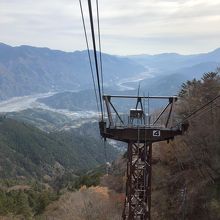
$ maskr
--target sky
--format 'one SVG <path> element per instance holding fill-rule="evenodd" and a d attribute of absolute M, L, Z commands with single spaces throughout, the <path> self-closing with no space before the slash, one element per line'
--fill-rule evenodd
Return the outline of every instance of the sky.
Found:
<path fill-rule="evenodd" d="M 169 52 L 175 52 L 185 54 L 208 52 L 220 47 L 220 0 L 125 0 L 99 0 L 101 36 L 102 51 L 107 53 L 120 55 L 143 54 L 155 54 Z M 23 45 L 29 45 L 41 47 L 47 47 L 67 51 L 84 50 L 86 47 L 81 17 L 78 0 L 0 0 L 0 42 L 14 46 Z M 88 35 L 91 37 L 88 17 L 87 0 L 82 0 L 87 25 Z M 95 6 L 95 0 L 91 1 Z"/>

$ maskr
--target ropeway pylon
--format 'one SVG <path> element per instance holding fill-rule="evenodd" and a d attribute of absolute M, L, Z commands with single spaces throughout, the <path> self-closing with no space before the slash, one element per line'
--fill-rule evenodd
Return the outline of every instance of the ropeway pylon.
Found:
<path fill-rule="evenodd" d="M 122 215 L 123 220 L 151 220 L 151 185 L 152 163 L 152 143 L 166 140 L 168 141 L 174 139 L 174 137 L 183 133 L 186 127 L 183 125 L 173 128 L 168 127 L 172 113 L 175 101 L 177 101 L 177 97 L 158 97 L 152 96 L 148 97 L 140 96 L 107 96 L 103 96 L 108 116 L 107 121 L 101 121 L 99 124 L 101 136 L 106 139 L 108 138 L 125 142 L 128 144 L 127 174 L 126 187 L 126 192 L 124 205 L 124 209 Z M 143 99 L 149 99 L 168 100 L 168 103 L 164 109 L 155 118 L 155 120 L 150 119 L 150 115 L 146 114 L 143 108 Z M 122 119 L 122 115 L 116 109 L 112 102 L 112 98 L 133 99 L 137 99 L 136 108 L 130 110 L 129 116 L 123 113 L 123 116 L 128 116 L 126 121 Z M 137 107 L 140 103 L 140 108 Z M 120 120 L 113 120 L 118 119 Z"/>
<path fill-rule="evenodd" d="M 128 151 L 127 172 L 127 176 L 126 193 L 124 209 L 122 215 L 123 219 L 150 219 L 151 199 L 151 172 L 152 144 L 150 143 L 146 143 L 142 144 L 138 143 L 128 143 Z"/>

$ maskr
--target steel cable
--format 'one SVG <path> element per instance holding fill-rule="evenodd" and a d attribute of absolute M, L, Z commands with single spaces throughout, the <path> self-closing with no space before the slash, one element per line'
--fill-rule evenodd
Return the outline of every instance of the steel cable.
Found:
<path fill-rule="evenodd" d="M 99 47 L 99 52 L 100 68 L 101 81 L 102 91 L 103 95 L 104 93 L 104 88 L 103 84 L 104 84 L 103 74 L 103 70 L 102 55 L 102 51 L 101 42 L 101 38 L 100 23 L 99 9 L 99 5 L 98 0 L 96 0 L 96 7 L 97 15 L 98 31 Z"/>
<path fill-rule="evenodd" d="M 92 36 L 93 48 L 95 63 L 97 79 L 98 86 L 99 98 L 101 110 L 101 118 L 103 122 L 103 112 L 102 95 L 100 83 L 100 78 L 99 73 L 98 62 L 96 46 L 95 33 L 94 29 L 93 18 L 92 7 L 91 0 L 88 0 L 89 15 L 90 21 L 91 30 Z"/>
<path fill-rule="evenodd" d="M 94 73 L 92 65 L 91 57 L 90 53 L 88 40 L 86 28 L 84 16 L 82 4 L 81 0 L 79 0 L 81 14 L 83 25 L 84 32 L 86 43 L 88 56 L 89 60 L 90 68 L 92 76 L 93 85 L 95 94 L 96 102 L 98 112 L 99 112 L 98 97 L 96 89 L 95 79 L 94 77 Z"/>
<path fill-rule="evenodd" d="M 187 116 L 180 122 L 178 123 L 174 126 L 172 127 L 176 127 L 178 126 L 184 122 L 191 118 L 195 115 L 201 111 L 205 111 L 206 107 L 213 103 L 213 102 L 219 98 L 220 98 L 220 95 L 218 95 L 210 101 L 203 105 L 199 108 L 195 110 Z"/>

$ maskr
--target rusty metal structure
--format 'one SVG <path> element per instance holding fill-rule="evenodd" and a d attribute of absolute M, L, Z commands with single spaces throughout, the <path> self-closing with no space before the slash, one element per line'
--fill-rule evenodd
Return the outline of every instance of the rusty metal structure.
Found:
<path fill-rule="evenodd" d="M 101 136 L 105 139 L 112 139 L 124 142 L 128 144 L 126 193 L 123 212 L 122 216 L 123 220 L 151 220 L 151 185 L 152 163 L 152 144 L 156 142 L 173 140 L 175 136 L 184 134 L 182 133 L 188 129 L 188 120 L 197 114 L 206 111 L 211 104 L 211 110 L 216 100 L 220 98 L 220 94 L 213 99 L 190 114 L 174 126 L 172 126 L 172 118 L 174 111 L 174 104 L 177 100 L 176 96 L 139 96 L 140 84 L 137 96 L 122 96 L 104 95 L 103 76 L 100 26 L 99 19 L 99 7 L 98 0 L 95 1 L 87 0 L 88 6 L 93 51 L 90 51 L 89 42 L 84 14 L 84 7 L 81 0 L 79 0 L 80 8 L 88 55 L 90 68 L 94 89 L 97 107 L 97 111 L 100 112 L 100 120 L 99 124 Z M 161 101 L 166 101 L 165 107 L 157 115 L 154 110 L 151 114 L 150 112 L 150 100 L 156 100 L 159 104 Z M 119 102 L 119 111 L 112 99 L 135 100 L 135 108 L 128 108 Z M 96 19 L 97 25 L 94 25 L 94 8 L 96 8 Z M 122 109 L 129 109 L 129 112 L 120 111 L 120 107 L 125 107 Z M 98 35 L 98 48 L 96 45 L 96 32 Z M 145 106 L 146 99 L 148 104 L 147 109 Z M 107 113 L 107 117 L 104 117 L 105 109 Z M 94 30 L 97 26 L 97 32 Z M 102 101 L 103 97 L 104 103 Z"/>
<path fill-rule="evenodd" d="M 174 136 L 181 135 L 186 128 L 182 124 L 175 128 L 171 127 L 174 104 L 177 100 L 177 97 L 153 96 L 116 96 L 104 95 L 103 98 L 107 114 L 107 117 L 99 123 L 100 131 L 102 137 L 116 140 L 124 142 L 128 144 L 127 157 L 127 170 L 126 193 L 122 218 L 124 220 L 151 220 L 151 186 L 152 164 L 152 144 L 161 141 L 168 141 L 174 139 Z M 136 107 L 131 109 L 128 113 L 118 111 L 112 101 L 114 99 L 132 100 L 136 102 Z M 169 101 L 159 114 L 154 113 L 150 114 L 149 100 L 164 100 Z M 148 103 L 148 109 L 144 108 L 146 100 Z"/>

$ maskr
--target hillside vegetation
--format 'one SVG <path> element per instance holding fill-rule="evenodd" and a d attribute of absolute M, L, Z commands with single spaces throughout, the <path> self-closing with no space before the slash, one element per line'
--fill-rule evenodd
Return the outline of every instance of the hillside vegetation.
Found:
<path fill-rule="evenodd" d="M 35 181 L 30 181 L 4 180 L 0 182 L 0 220 L 9 219 L 7 220 L 16 219 L 23 219 L 27 220 L 32 219 L 36 215 L 40 215 L 44 210 L 51 202 L 56 200 L 59 198 L 59 194 L 52 189 L 45 186 Z"/>
<path fill-rule="evenodd" d="M 181 219 L 194 220 L 200 219 L 205 220 L 209 219 L 214 220 L 220 219 L 220 120 L 220 100 L 216 101 L 206 109 L 189 120 L 189 130 L 182 136 L 177 138 L 168 144 L 165 142 L 154 144 L 153 153 L 153 173 L 152 196 L 152 220 L 177 220 Z M 76 219 L 102 219 L 106 213 L 105 219 L 114 220 L 120 218 L 122 211 L 125 188 L 126 158 L 126 153 L 123 158 L 114 162 L 111 167 L 110 174 L 102 177 L 100 184 L 101 188 L 97 188 L 104 192 L 108 188 L 107 196 L 110 200 L 107 204 L 105 198 L 100 198 L 100 191 L 90 188 L 83 188 L 79 191 L 72 193 L 67 193 L 59 200 L 49 206 L 44 216 L 53 217 L 59 216 L 63 219 L 71 219 L 72 215 Z M 211 72 L 204 74 L 201 80 L 196 80 L 188 81 L 182 85 L 182 89 L 179 94 L 179 100 L 177 104 L 177 115 L 180 120 L 184 118 L 198 108 L 220 94 L 220 77 L 218 72 Z M 111 198 L 112 192 L 115 196 Z M 113 212 L 116 216 L 112 216 Z M 101 199 L 101 204 L 98 199 Z"/>
<path fill-rule="evenodd" d="M 176 140 L 168 145 L 165 143 L 161 143 L 154 148 L 154 154 L 159 160 L 153 168 L 153 219 L 187 219 L 191 220 L 200 219 L 202 220 L 209 219 L 215 220 L 220 218 L 220 128 L 220 99 L 216 99 L 214 102 L 202 111 L 189 119 L 189 129 L 185 135 L 177 138 Z M 210 72 L 203 75 L 202 79 L 189 81 L 183 84 L 182 89 L 179 94 L 180 98 L 177 108 L 177 112 L 180 118 L 184 118 L 195 110 L 202 106 L 220 94 L 220 77 L 218 72 Z"/>
<path fill-rule="evenodd" d="M 54 131 L 61 130 L 65 127 L 69 127 L 74 126 L 75 122 L 65 115 L 63 114 L 40 108 L 31 108 L 16 112 L 9 112 L 5 114 L 7 118 L 10 118 L 33 125 L 33 126 L 45 131 L 49 132 Z"/>
<path fill-rule="evenodd" d="M 14 219 L 9 216 L 15 216 L 19 219 L 80 219 L 85 220 L 102 219 L 115 220 L 120 219 L 123 206 L 125 188 L 126 154 L 119 160 L 114 161 L 108 175 L 104 175 L 103 167 L 94 171 L 86 172 L 78 178 L 76 176 L 71 179 L 68 172 L 78 174 L 79 170 L 93 168 L 89 165 L 96 166 L 104 161 L 103 153 L 99 155 L 87 146 L 93 146 L 93 142 L 89 133 L 84 132 L 84 128 L 76 135 L 74 130 L 67 132 L 46 133 L 26 124 L 2 117 L 0 125 L 0 139 L 3 153 L 0 159 L 8 166 L 1 168 L 1 175 L 6 177 L 5 168 L 9 170 L 8 175 L 17 175 L 20 183 L 5 181 L 1 183 L 0 198 L 1 215 L 7 215 L 9 219 Z M 216 99 L 212 104 L 188 120 L 189 128 L 186 133 L 168 144 L 164 142 L 154 144 L 153 153 L 152 213 L 152 220 L 177 220 L 181 219 L 194 220 L 198 219 L 205 220 L 216 220 L 220 218 L 220 100 Z M 200 80 L 194 79 L 183 84 L 176 107 L 178 120 L 174 124 L 183 119 L 194 111 L 220 94 L 220 80 L 219 71 L 206 73 Z M 23 175 L 31 178 L 44 176 L 42 183 L 27 182 L 22 179 Z M 51 186 L 47 185 L 52 177 L 56 177 Z M 101 149 L 95 139 L 94 149 Z M 58 185 L 61 190 L 54 191 Z M 98 131 L 93 131 L 95 136 Z M 61 174 L 67 170 L 67 174 Z M 116 158 L 113 153 L 112 159 Z M 83 142 L 88 138 L 87 143 Z M 39 204 L 44 205 L 39 208 Z M 70 158 L 74 158 L 73 162 Z M 62 195 L 58 194 L 62 191 Z"/>
<path fill-rule="evenodd" d="M 68 131 L 49 133 L 44 132 L 30 125 L 10 119 L 1 116 L 0 123 L 0 147 L 1 153 L 0 157 L 1 165 L 0 174 L 1 178 L 21 177 L 38 178 L 46 176 L 51 178 L 57 175 L 59 175 L 67 171 L 69 172 L 76 173 L 83 170 L 87 170 L 95 167 L 105 162 L 104 155 L 104 148 L 102 142 L 94 138 L 82 136 L 72 130 Z M 112 160 L 117 157 L 117 151 L 110 146 L 108 146 L 108 150 L 109 160 Z"/>
<path fill-rule="evenodd" d="M 82 187 L 79 191 L 65 194 L 59 200 L 48 206 L 42 217 L 49 219 L 59 220 L 61 219 L 70 220 L 74 219 L 75 220 L 119 220 L 121 219 L 122 202 L 123 200 L 123 195 L 114 192 L 105 187 L 100 187 L 91 187 L 90 188 Z"/>
<path fill-rule="evenodd" d="M 2 116 L 0 118 L 0 175 L 1 179 L 0 184 L 0 220 L 5 216 L 9 219 L 32 219 L 36 216 L 40 215 L 48 205 L 59 197 L 66 188 L 72 191 L 78 189 L 83 185 L 91 186 L 99 184 L 99 178 L 104 170 L 99 166 L 105 163 L 105 156 L 104 147 L 102 141 L 95 137 L 88 135 L 81 134 L 75 130 L 64 131 L 47 133 L 29 124 Z M 107 144 L 108 161 L 114 160 L 118 155 L 118 151 L 111 146 Z M 98 170 L 87 174 L 87 171 L 94 168 Z"/>

